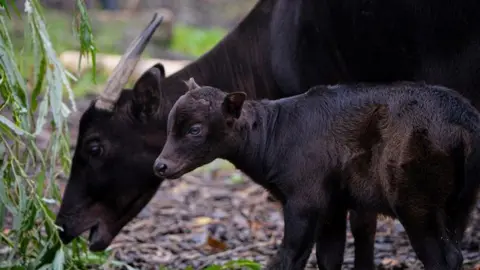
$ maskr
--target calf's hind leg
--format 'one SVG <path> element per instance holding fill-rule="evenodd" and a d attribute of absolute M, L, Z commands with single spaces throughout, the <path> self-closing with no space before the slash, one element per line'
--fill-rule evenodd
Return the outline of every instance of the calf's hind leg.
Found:
<path fill-rule="evenodd" d="M 471 212 L 475 206 L 477 199 L 477 192 L 478 188 L 474 187 L 464 191 L 459 197 L 458 200 L 452 201 L 447 209 L 447 228 L 451 241 L 454 246 L 451 249 L 455 248 L 460 253 L 461 244 L 470 216 Z M 451 265 L 455 265 L 462 262 L 458 262 L 458 256 L 450 256 L 446 258 L 450 266 Z M 454 252 L 450 252 L 450 254 L 454 254 Z"/>
<path fill-rule="evenodd" d="M 448 204 L 447 213 L 448 222 L 447 224 L 449 232 L 455 243 L 460 246 L 466 228 L 472 211 L 476 204 L 478 191 L 479 191 L 480 180 L 480 164 L 476 160 L 480 159 L 480 153 L 476 153 L 472 161 L 469 160 L 462 175 L 457 175 L 456 183 L 468 183 L 467 186 L 463 186 L 455 197 L 449 200 Z M 463 169 L 463 164 L 461 164 L 457 170 L 460 171 Z"/>
<path fill-rule="evenodd" d="M 320 219 L 317 227 L 316 248 L 317 265 L 320 270 L 340 270 L 342 266 L 345 246 L 346 234 L 346 215 L 347 211 L 345 206 L 341 206 L 341 202 L 337 202 L 333 204 L 337 207 L 329 209 L 327 217 Z M 355 270 L 375 270 L 374 259 L 374 241 L 376 229 L 376 213 L 350 211 L 350 221 L 352 233 L 354 238 L 355 250 Z"/>
<path fill-rule="evenodd" d="M 443 151 L 439 151 L 430 140 L 427 129 L 421 129 L 412 131 L 401 157 L 402 164 L 398 166 L 391 163 L 387 166 L 390 192 L 395 195 L 390 197 L 392 209 L 404 227 L 414 250 L 420 260 L 424 265 L 425 270 L 454 270 L 461 269 L 463 260 L 462 254 L 448 234 L 446 212 L 448 198 L 454 189 L 455 183 L 455 166 L 452 162 L 452 155 Z"/>
<path fill-rule="evenodd" d="M 434 208 L 426 209 L 416 209 L 412 206 L 403 205 L 394 208 L 398 218 L 404 227 L 409 238 L 411 244 L 419 259 L 424 265 L 425 270 L 456 270 L 461 269 L 463 259 L 460 251 L 448 236 L 445 225 L 446 221 L 445 215 L 441 209 Z M 413 205 L 423 205 L 421 204 L 410 204 Z"/>

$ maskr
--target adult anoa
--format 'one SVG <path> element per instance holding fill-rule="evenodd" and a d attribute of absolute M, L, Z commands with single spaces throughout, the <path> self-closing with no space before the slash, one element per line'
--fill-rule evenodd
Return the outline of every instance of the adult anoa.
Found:
<path fill-rule="evenodd" d="M 379 213 L 398 218 L 405 228 L 413 248 L 426 270 L 461 270 L 463 258 L 459 245 L 475 202 L 480 181 L 480 114 L 464 97 L 447 88 L 416 83 L 402 82 L 389 85 L 351 85 L 317 86 L 303 94 L 277 100 L 245 101 L 245 92 L 226 93 L 214 87 L 200 87 L 191 79 L 190 90 L 178 99 L 168 117 L 166 145 L 154 163 L 154 170 L 162 178 L 177 178 L 188 172 L 217 158 L 228 160 L 273 194 L 282 203 L 285 222 L 284 238 L 280 249 L 268 266 L 271 270 L 303 269 L 315 242 L 317 254 L 328 254 L 318 263 L 319 269 L 341 269 L 345 239 L 345 220 L 348 209 Z"/>
<path fill-rule="evenodd" d="M 90 249 L 104 250 L 125 224 L 138 214 L 154 195 L 163 179 L 154 176 L 152 164 L 165 143 L 167 115 L 173 104 L 187 89 L 182 81 L 193 77 L 201 84 L 209 85 L 228 91 L 235 89 L 248 89 L 247 95 L 253 99 L 268 98 L 273 99 L 299 94 L 318 84 L 333 84 L 347 82 L 389 82 L 397 80 L 423 80 L 432 84 L 441 84 L 459 91 L 480 108 L 480 53 L 478 49 L 480 36 L 480 1 L 465 0 L 447 1 L 415 0 L 334 0 L 259 0 L 246 17 L 223 39 L 207 53 L 178 72 L 164 79 L 164 67 L 159 63 L 143 74 L 131 89 L 124 89 L 124 83 L 131 73 L 148 39 L 143 38 L 127 51 L 112 76 L 104 91 L 82 116 L 71 171 L 56 223 L 63 228 L 61 236 L 65 244 L 85 231 L 91 230 Z M 374 269 L 373 251 L 376 216 L 370 213 L 350 213 L 352 230 L 355 240 L 355 264 L 357 269 Z M 142 37 L 155 30 L 148 26 Z"/>

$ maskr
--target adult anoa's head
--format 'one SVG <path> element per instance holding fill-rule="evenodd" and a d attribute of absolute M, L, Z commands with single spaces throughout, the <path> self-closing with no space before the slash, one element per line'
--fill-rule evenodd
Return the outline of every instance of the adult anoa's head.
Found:
<path fill-rule="evenodd" d="M 152 165 L 162 147 L 165 136 L 163 129 L 157 127 L 163 124 L 155 119 L 156 114 L 162 111 L 162 98 L 159 84 L 165 76 L 163 64 L 157 64 L 145 72 L 135 84 L 133 89 L 123 89 L 134 69 L 152 35 L 163 20 L 155 14 L 152 20 L 139 36 L 133 41 L 111 75 L 104 90 L 83 114 L 80 121 L 77 143 L 72 162 L 71 172 L 56 222 L 63 229 L 60 234 L 62 241 L 66 244 L 85 231 L 90 230 L 90 249 L 94 251 L 105 249 L 125 224 L 138 214 L 154 195 L 162 180 L 152 173 Z"/>
<path fill-rule="evenodd" d="M 125 225 L 135 217 L 149 202 L 157 190 L 163 179 L 154 175 L 152 167 L 166 140 L 166 131 L 168 115 L 174 103 L 188 89 L 183 81 L 194 76 L 197 82 L 214 86 L 226 91 L 239 88 L 248 89 L 248 95 L 252 98 L 274 98 L 282 95 L 276 82 L 272 77 L 270 55 L 270 32 L 271 12 L 277 0 L 260 0 L 244 19 L 210 50 L 194 61 L 166 78 L 163 65 L 159 63 L 153 66 L 142 75 L 131 89 L 124 89 L 125 85 L 150 37 L 158 26 L 161 19 L 155 18 L 131 45 L 112 74 L 105 89 L 81 117 L 78 137 L 69 179 L 58 215 L 57 224 L 64 229 L 60 236 L 66 244 L 86 230 L 91 230 L 90 250 L 104 250 Z"/>

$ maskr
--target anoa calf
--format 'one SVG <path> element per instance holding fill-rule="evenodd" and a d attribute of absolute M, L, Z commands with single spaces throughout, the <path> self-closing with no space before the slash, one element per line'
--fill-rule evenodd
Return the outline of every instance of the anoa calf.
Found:
<path fill-rule="evenodd" d="M 476 196 L 480 181 L 480 114 L 461 95 L 445 87 L 409 82 L 400 82 L 389 85 L 353 85 L 317 86 L 300 95 L 276 100 L 245 100 L 246 94 L 242 92 L 227 93 L 209 86 L 199 87 L 192 78 L 188 83 L 189 89 L 174 105 L 168 116 L 166 145 L 154 163 L 154 171 L 159 177 L 174 179 L 217 158 L 228 160 L 273 194 L 283 205 L 285 228 L 283 242 L 276 256 L 269 262 L 268 269 L 303 269 L 315 242 L 319 269 L 341 269 L 345 238 L 346 214 L 349 209 L 373 212 L 398 218 L 405 228 L 416 254 L 427 270 L 461 269 L 463 258 L 459 246 Z"/>

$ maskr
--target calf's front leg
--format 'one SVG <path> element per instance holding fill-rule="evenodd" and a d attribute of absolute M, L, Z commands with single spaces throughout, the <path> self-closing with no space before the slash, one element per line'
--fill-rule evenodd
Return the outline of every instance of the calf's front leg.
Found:
<path fill-rule="evenodd" d="M 375 270 L 374 257 L 374 249 L 375 237 L 377 221 L 377 214 L 372 212 L 352 211 L 351 209 L 349 218 L 351 230 L 354 240 L 355 253 L 354 270 Z"/>
<path fill-rule="evenodd" d="M 347 208 L 339 202 L 337 203 L 335 208 L 332 207 L 328 209 L 328 214 L 324 217 L 318 219 L 316 242 L 316 249 L 317 265 L 320 270 L 341 270 L 344 254 L 346 235 L 346 220 Z"/>
<path fill-rule="evenodd" d="M 289 198 L 283 206 L 284 218 L 284 236 L 280 248 L 275 256 L 271 260 L 265 269 L 272 270 L 303 270 L 311 253 L 314 244 L 315 228 L 317 223 L 318 211 L 315 205 L 309 205 L 305 197 L 301 197 Z"/>

